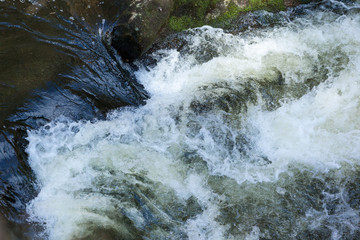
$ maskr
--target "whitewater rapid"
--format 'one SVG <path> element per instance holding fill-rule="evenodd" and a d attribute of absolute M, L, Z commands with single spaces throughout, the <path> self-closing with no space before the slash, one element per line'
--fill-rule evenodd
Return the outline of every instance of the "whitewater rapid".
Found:
<path fill-rule="evenodd" d="M 151 96 L 144 106 L 120 108 L 109 113 L 106 120 L 84 121 L 74 122 L 65 118 L 60 118 L 39 129 L 28 132 L 28 151 L 30 165 L 36 176 L 38 195 L 27 206 L 29 220 L 43 226 L 44 230 L 40 238 L 53 239 L 95 239 L 100 236 L 111 239 L 309 239 L 317 236 L 321 239 L 350 239 L 360 233 L 359 182 L 360 138 L 360 19 L 355 3 L 351 6 L 331 1 L 340 11 L 333 11 L 327 4 L 291 20 L 283 13 L 281 22 L 273 27 L 266 27 L 233 34 L 206 26 L 188 31 L 181 36 L 186 45 L 183 50 L 169 49 L 157 50 L 152 57 L 157 60 L 156 65 L 146 66 L 140 61 L 135 76 Z M 260 12 L 266 17 L 274 17 L 272 13 Z"/>

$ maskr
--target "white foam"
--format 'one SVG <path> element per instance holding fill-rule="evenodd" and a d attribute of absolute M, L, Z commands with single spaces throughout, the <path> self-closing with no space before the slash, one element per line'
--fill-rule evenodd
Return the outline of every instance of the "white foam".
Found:
<path fill-rule="evenodd" d="M 208 175 L 218 175 L 233 178 L 239 184 L 266 182 L 275 182 L 283 172 L 287 172 L 289 165 L 310 168 L 322 173 L 339 168 L 343 162 L 357 165 L 360 157 L 360 107 L 359 103 L 360 83 L 360 25 L 357 17 L 346 17 L 339 20 L 315 25 L 305 24 L 300 20 L 285 27 L 262 31 L 250 36 L 234 36 L 209 27 L 196 30 L 190 38 L 189 53 L 181 54 L 175 50 L 163 51 L 162 57 L 156 66 L 148 71 L 142 68 L 135 75 L 151 94 L 151 98 L 144 107 L 122 109 L 112 112 L 106 121 L 74 123 L 66 120 L 56 121 L 37 131 L 29 131 L 29 161 L 38 181 L 40 193 L 27 207 L 32 221 L 45 222 L 49 239 L 69 239 L 86 236 L 86 223 L 95 222 L 99 227 L 115 229 L 119 234 L 128 234 L 115 218 L 106 214 L 122 212 L 139 228 L 145 227 L 148 220 L 144 214 L 129 201 L 118 199 L 116 194 L 126 194 L 128 187 L 138 184 L 152 191 L 165 193 L 154 200 L 149 199 L 147 206 L 170 226 L 173 220 L 165 212 L 172 209 L 162 209 L 164 203 L 183 204 L 191 197 L 195 198 L 202 212 L 184 222 L 180 228 L 191 239 L 225 239 L 229 226 L 217 221 L 220 211 L 219 202 L 226 201 L 216 194 L 207 183 Z M 246 111 L 232 113 L 218 109 L 205 113 L 195 113 L 191 103 L 196 100 L 203 101 L 209 92 L 206 88 L 215 84 L 222 85 L 241 91 L 246 82 L 256 85 L 271 80 L 279 71 L 287 85 L 304 83 L 319 72 L 324 64 L 329 67 L 326 81 L 300 98 L 285 94 L 282 106 L 272 111 L 265 111 L 260 91 L 255 93 L 258 98 L 257 104 L 249 102 Z M 244 134 L 249 138 L 248 154 L 246 158 L 234 147 L 229 147 L 229 139 L 236 143 L 237 137 Z M 198 60 L 199 49 L 206 45 L 214 53 L 214 58 L 202 61 Z M 253 225 L 253 230 L 243 235 L 248 239 L 258 239 L 262 231 L 259 227 Z M 183 161 L 184 155 L 190 152 L 196 154 L 195 163 Z M 191 120 L 200 126 L 198 131 L 192 135 L 188 133 Z M 215 89 L 211 98 L 221 97 L 222 90 Z M 192 164 L 203 164 L 201 170 L 193 169 Z M 260 161 L 270 160 L 272 164 L 252 164 Z M 276 188 L 280 194 L 287 194 L 283 188 Z M 234 123 L 227 123 L 226 118 L 234 119 Z M 141 176 L 146 180 L 139 180 L 133 176 Z M 343 60 L 336 62 L 338 55 Z"/>

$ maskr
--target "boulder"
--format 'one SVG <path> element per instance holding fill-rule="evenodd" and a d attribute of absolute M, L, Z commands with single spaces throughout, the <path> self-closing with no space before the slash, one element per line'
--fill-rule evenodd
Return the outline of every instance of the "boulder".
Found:
<path fill-rule="evenodd" d="M 116 25 L 111 32 L 111 44 L 118 52 L 124 61 L 132 61 L 138 57 L 151 47 L 152 43 L 156 40 L 162 27 L 166 25 L 170 15 L 173 5 L 173 0 L 133 0 L 128 9 L 121 13 Z"/>

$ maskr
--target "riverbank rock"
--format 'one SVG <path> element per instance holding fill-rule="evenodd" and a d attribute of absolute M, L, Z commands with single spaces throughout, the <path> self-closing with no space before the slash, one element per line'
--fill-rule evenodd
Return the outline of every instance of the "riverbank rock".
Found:
<path fill-rule="evenodd" d="M 124 11 L 120 17 L 117 24 L 112 31 L 111 36 L 111 45 L 115 48 L 125 61 L 132 61 L 138 57 L 151 47 L 152 43 L 156 40 L 161 29 L 167 22 L 173 7 L 173 0 L 133 0 L 130 5 L 129 8 Z"/>
<path fill-rule="evenodd" d="M 313 0 L 201 0 L 197 1 L 183 0 L 176 0 L 174 9 L 171 14 L 168 24 L 168 29 L 175 31 L 180 31 L 191 28 L 207 25 L 218 27 L 227 27 L 229 22 L 237 17 L 241 14 L 252 11 L 263 10 L 274 12 L 285 10 L 289 7 L 293 7 L 301 4 L 308 3 Z"/>
<path fill-rule="evenodd" d="M 119 0 L 113 1 L 91 0 L 67 0 L 66 2 L 72 15 L 87 22 L 90 25 L 94 25 L 101 20 L 98 16 L 101 16 L 108 21 L 112 22 L 111 27 L 108 31 L 106 37 L 106 43 L 112 46 L 119 54 L 125 62 L 130 62 L 138 58 L 149 49 L 156 40 L 162 39 L 172 33 L 182 31 L 189 28 L 199 27 L 205 25 L 224 28 L 231 27 L 231 21 L 240 15 L 250 11 L 263 10 L 274 12 L 284 10 L 289 7 L 293 7 L 313 0 L 195 0 Z M 39 0 L 27 9 L 28 13 L 36 14 L 41 7 L 45 6 L 50 2 L 47 0 Z"/>
<path fill-rule="evenodd" d="M 149 49 L 154 42 L 159 39 L 172 33 L 181 31 L 187 29 L 207 25 L 218 27 L 228 27 L 231 21 L 241 14 L 251 11 L 260 10 L 265 10 L 274 12 L 284 10 L 288 7 L 293 7 L 310 1 L 312 0 L 199 0 L 195 1 L 189 0 L 130 0 L 129 6 L 121 15 L 111 34 L 111 45 L 115 48 L 125 61 L 129 62 L 136 59 Z"/>

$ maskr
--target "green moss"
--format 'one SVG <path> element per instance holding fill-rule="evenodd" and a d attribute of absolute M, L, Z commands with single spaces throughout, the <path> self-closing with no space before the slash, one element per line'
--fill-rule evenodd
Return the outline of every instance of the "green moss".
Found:
<path fill-rule="evenodd" d="M 171 15 L 168 26 L 171 30 L 176 31 L 181 31 L 190 28 L 198 27 L 207 24 L 217 27 L 224 27 L 230 24 L 231 20 L 235 19 L 240 14 L 243 12 L 255 11 L 257 10 L 278 11 L 285 10 L 284 0 L 249 0 L 248 6 L 244 8 L 239 7 L 233 3 L 228 6 L 228 10 L 218 17 L 214 19 L 209 22 L 205 22 L 206 14 L 210 12 L 216 5 L 220 0 L 176 0 L 174 10 Z"/>
<path fill-rule="evenodd" d="M 284 0 L 249 0 L 249 5 L 243 8 L 239 7 L 233 3 L 232 3 L 228 6 L 228 10 L 221 15 L 215 19 L 212 20 L 209 24 L 216 27 L 227 27 L 231 25 L 231 21 L 236 18 L 242 13 L 247 12 L 259 10 L 276 11 L 286 10 L 285 9 Z"/>
<path fill-rule="evenodd" d="M 177 31 L 181 31 L 185 29 L 197 27 L 201 26 L 205 24 L 205 16 L 211 9 L 215 7 L 216 3 L 221 0 L 176 0 L 174 9 L 169 20 L 169 25 L 168 25 L 171 30 Z"/>
<path fill-rule="evenodd" d="M 219 0 L 200 0 L 196 1 L 193 1 L 193 4 L 196 9 L 197 9 L 196 14 L 197 18 L 200 19 L 204 19 L 206 14 L 214 7 Z"/>
<path fill-rule="evenodd" d="M 232 3 L 228 6 L 228 10 L 218 17 L 210 22 L 210 25 L 218 26 L 222 26 L 226 25 L 226 23 L 235 18 L 241 13 L 239 12 L 245 11 L 247 11 L 239 7 Z"/>
<path fill-rule="evenodd" d="M 285 10 L 284 0 L 249 0 L 249 6 L 250 6 L 252 10 L 263 10 L 274 11 L 278 11 Z"/>
<path fill-rule="evenodd" d="M 197 22 L 192 19 L 192 18 L 188 16 L 183 16 L 179 17 L 171 16 L 169 20 L 169 25 L 168 25 L 170 28 L 171 29 L 178 32 L 186 29 L 191 28 L 198 26 Z"/>

